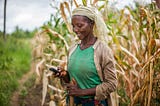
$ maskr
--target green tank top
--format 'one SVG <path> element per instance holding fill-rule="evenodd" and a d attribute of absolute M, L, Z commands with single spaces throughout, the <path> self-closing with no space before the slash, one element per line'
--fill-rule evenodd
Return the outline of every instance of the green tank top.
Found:
<path fill-rule="evenodd" d="M 68 66 L 68 70 L 71 80 L 73 77 L 76 81 L 78 85 L 81 89 L 93 88 L 100 84 L 101 82 L 100 78 L 99 77 L 95 66 L 94 59 L 94 50 L 92 46 L 83 50 L 80 49 L 79 44 L 76 49 L 72 54 L 69 60 Z"/>

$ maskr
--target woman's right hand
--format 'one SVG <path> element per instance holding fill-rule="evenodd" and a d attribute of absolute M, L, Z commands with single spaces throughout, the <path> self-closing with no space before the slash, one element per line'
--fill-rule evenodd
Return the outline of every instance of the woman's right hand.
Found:
<path fill-rule="evenodd" d="M 55 76 L 60 78 L 63 79 L 67 84 L 69 82 L 70 78 L 69 77 L 69 73 L 67 71 L 60 67 L 57 67 L 57 69 L 59 72 L 55 74 Z"/>
<path fill-rule="evenodd" d="M 54 75 L 57 77 L 58 77 L 62 78 L 66 76 L 67 75 L 67 71 L 60 67 L 57 67 L 57 69 L 59 72 Z"/>

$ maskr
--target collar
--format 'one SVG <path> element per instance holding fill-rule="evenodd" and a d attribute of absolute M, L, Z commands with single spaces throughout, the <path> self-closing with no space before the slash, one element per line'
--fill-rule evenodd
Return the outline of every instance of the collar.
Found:
<path fill-rule="evenodd" d="M 96 49 L 98 45 L 100 42 L 100 41 L 101 40 L 97 39 L 93 46 L 93 49 Z M 81 40 L 79 41 L 77 41 L 76 45 L 81 44 Z"/>

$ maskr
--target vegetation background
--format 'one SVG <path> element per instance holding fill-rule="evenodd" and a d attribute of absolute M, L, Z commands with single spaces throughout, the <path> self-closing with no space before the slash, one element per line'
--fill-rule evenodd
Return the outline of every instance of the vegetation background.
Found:
<path fill-rule="evenodd" d="M 52 75 L 53 73 L 48 70 L 49 67 L 55 67 L 60 66 L 66 69 L 66 61 L 67 51 L 70 45 L 76 41 L 77 39 L 75 35 L 72 31 L 70 22 L 71 14 L 72 9 L 79 5 L 75 0 L 71 1 L 66 1 L 62 2 L 57 6 L 52 5 L 53 9 L 57 10 L 54 15 L 51 14 L 50 20 L 40 28 L 33 31 L 25 31 L 17 27 L 13 33 L 7 34 L 0 32 L 0 102 L 0 106 L 6 106 L 11 105 L 16 106 L 12 100 L 15 91 L 18 90 L 18 105 L 24 106 L 46 105 L 55 106 L 64 106 L 66 93 L 59 80 Z M 107 44 L 112 48 L 116 61 L 117 72 L 118 80 L 118 87 L 116 92 L 113 96 L 114 106 L 156 106 L 160 105 L 160 56 L 159 58 L 160 50 L 160 16 L 159 1 L 150 4 L 145 5 L 141 5 L 136 2 L 136 8 L 132 8 L 127 6 L 121 10 L 114 9 L 108 5 L 108 1 L 102 0 L 100 1 L 96 0 L 92 1 L 82 0 L 81 3 L 83 5 L 93 5 L 101 11 L 107 27 L 108 29 L 108 35 L 106 35 L 109 39 Z M 27 76 L 28 81 L 21 83 L 20 81 L 30 70 L 36 72 Z M 27 102 L 29 96 L 33 96 Z"/>

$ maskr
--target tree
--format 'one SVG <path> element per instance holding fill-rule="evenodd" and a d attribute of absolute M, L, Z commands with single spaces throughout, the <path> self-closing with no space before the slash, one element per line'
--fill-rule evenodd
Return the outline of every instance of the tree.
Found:
<path fill-rule="evenodd" d="M 6 12 L 7 0 L 4 0 L 4 24 L 3 28 L 4 26 L 3 37 L 5 41 L 6 39 Z"/>

